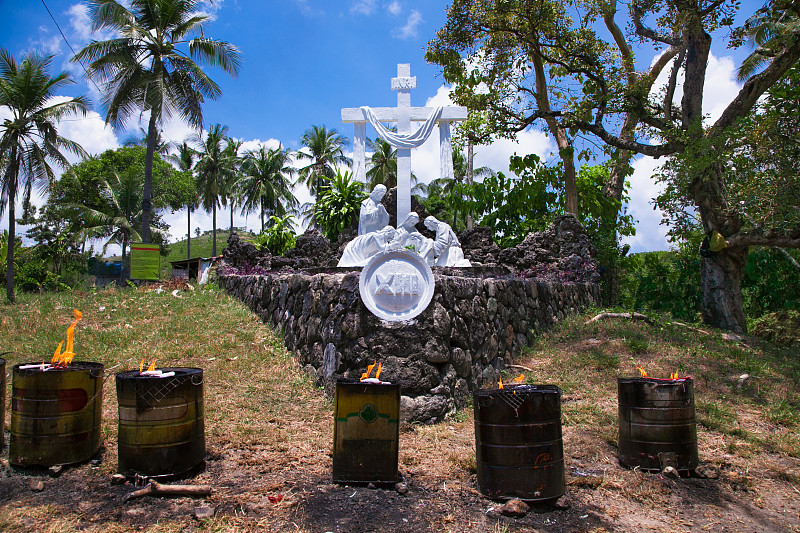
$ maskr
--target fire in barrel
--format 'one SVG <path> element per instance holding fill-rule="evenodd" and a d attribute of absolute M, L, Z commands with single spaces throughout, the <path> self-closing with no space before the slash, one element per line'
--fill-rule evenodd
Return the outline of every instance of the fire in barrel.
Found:
<path fill-rule="evenodd" d="M 5 418 L 6 382 L 6 360 L 0 357 L 0 426 L 4 423 Z M 4 446 L 4 439 L 0 439 L 0 451 Z M 1 355 L 6 355 L 5 354 L 0 354 Z"/>
<path fill-rule="evenodd" d="M 90 459 L 100 447 L 103 373 L 104 367 L 101 363 L 74 361 L 74 330 L 82 316 L 79 310 L 74 310 L 74 320 L 67 329 L 66 347 L 62 352 L 63 340 L 56 350 L 50 362 L 19 364 L 14 366 L 12 372 L 12 403 L 9 463 L 19 466 L 50 466 L 80 462 Z"/>
<path fill-rule="evenodd" d="M 165 476 L 185 473 L 201 463 L 205 457 L 203 370 L 198 368 L 155 368 L 155 361 L 145 370 L 142 362 L 139 369 L 116 374 L 119 419 L 118 428 L 118 471 L 124 475 Z"/>
<path fill-rule="evenodd" d="M 398 473 L 400 394 L 400 385 L 380 381 L 381 366 L 379 362 L 374 377 L 370 377 L 376 364 L 370 365 L 359 381 L 340 380 L 336 383 L 334 417 L 333 481 L 339 483 L 361 482 L 388 483 L 397 481 Z"/>
<path fill-rule="evenodd" d="M 648 378 L 645 371 L 639 367 L 642 376 L 638 378 L 618 378 L 619 446 L 618 452 L 620 464 L 630 467 L 637 467 L 643 470 L 659 471 L 669 466 L 681 471 L 695 470 L 699 463 L 695 416 L 695 407 L 692 377 L 679 377 L 677 371 L 668 379 Z"/>
<path fill-rule="evenodd" d="M 501 379 L 498 389 L 481 389 L 474 392 L 474 408 L 476 447 L 477 479 L 479 491 L 487 497 L 498 499 L 517 498 L 545 503 L 557 500 L 565 492 L 565 479 L 560 404 L 561 391 L 557 386 L 512 384 L 504 386 Z M 514 381 L 521 382 L 522 376 Z"/>

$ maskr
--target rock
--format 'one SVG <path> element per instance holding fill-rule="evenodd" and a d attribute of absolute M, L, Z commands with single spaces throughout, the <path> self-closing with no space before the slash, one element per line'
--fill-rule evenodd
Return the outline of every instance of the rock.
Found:
<path fill-rule="evenodd" d="M 121 485 L 126 483 L 126 476 L 118 473 L 111 476 L 111 484 L 114 485 Z"/>
<path fill-rule="evenodd" d="M 750 375 L 746 373 L 741 375 L 740 375 L 737 381 L 737 385 L 736 385 L 738 389 L 741 389 L 749 384 L 750 379 Z"/>
<path fill-rule="evenodd" d="M 373 483 L 368 483 L 367 488 L 371 490 L 375 490 L 376 488 L 375 484 Z"/>
<path fill-rule="evenodd" d="M 711 464 L 700 464 L 695 470 L 695 475 L 701 478 L 708 479 L 718 479 L 720 475 L 719 470 L 717 467 Z"/>
<path fill-rule="evenodd" d="M 29 486 L 30 490 L 36 492 L 40 492 L 44 490 L 44 484 L 42 480 L 31 480 L 29 484 Z"/>
<path fill-rule="evenodd" d="M 205 519 L 209 519 L 213 517 L 215 513 L 215 508 L 210 506 L 202 506 L 194 509 L 193 514 L 196 519 L 201 520 Z"/>
<path fill-rule="evenodd" d="M 51 477 L 59 477 L 61 474 L 63 470 L 63 465 L 55 465 L 48 468 L 48 472 Z"/>
<path fill-rule="evenodd" d="M 530 510 L 530 508 L 526 503 L 519 499 L 512 499 L 496 510 L 502 515 L 511 517 L 520 518 L 526 516 Z"/>
<path fill-rule="evenodd" d="M 497 519 L 501 518 L 502 515 L 501 515 L 495 507 L 490 507 L 485 511 L 485 515 L 490 518 Z"/>
<path fill-rule="evenodd" d="M 661 473 L 666 477 L 677 479 L 680 477 L 679 473 L 675 468 L 671 466 L 668 466 L 662 470 Z"/>
<path fill-rule="evenodd" d="M 399 494 L 404 495 L 408 493 L 409 489 L 407 484 L 402 482 L 400 483 L 395 484 L 395 489 Z"/>

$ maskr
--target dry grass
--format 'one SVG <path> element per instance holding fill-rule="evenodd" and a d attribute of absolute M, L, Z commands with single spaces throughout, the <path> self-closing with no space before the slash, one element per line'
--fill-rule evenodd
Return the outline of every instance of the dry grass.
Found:
<path fill-rule="evenodd" d="M 125 504 L 116 500 L 131 487 L 109 489 L 108 478 L 116 469 L 116 402 L 113 378 L 106 381 L 103 402 L 104 462 L 96 468 L 85 465 L 70 469 L 59 479 L 44 478 L 48 487 L 42 494 L 18 489 L 36 474 L 6 469 L 0 476 L 0 532 L 125 531 L 172 532 L 331 531 L 689 531 L 800 530 L 800 441 L 798 437 L 800 364 L 794 355 L 752 343 L 727 342 L 719 334 L 703 335 L 680 326 L 653 327 L 625 321 L 585 324 L 586 316 L 572 318 L 539 339 L 519 363 L 535 370 L 528 382 L 558 384 L 562 389 L 563 438 L 568 480 L 567 511 L 534 513 L 519 521 L 486 517 L 485 510 L 493 504 L 477 493 L 472 411 L 467 409 L 434 426 L 403 425 L 400 435 L 400 465 L 411 490 L 404 498 L 394 492 L 331 485 L 332 405 L 300 369 L 277 335 L 238 302 L 213 289 L 172 294 L 128 290 L 21 297 L 20 304 L 0 306 L 0 330 L 9 365 L 49 358 L 77 308 L 85 315 L 75 335 L 78 358 L 105 363 L 108 375 L 137 367 L 141 358 L 156 359 L 159 366 L 200 366 L 205 374 L 207 468 L 189 482 L 212 483 L 215 492 L 206 502 L 218 509 L 214 518 L 200 522 L 190 516 L 198 502 L 185 498 L 164 502 L 154 499 Z M 676 370 L 695 377 L 700 460 L 718 467 L 719 480 L 673 479 L 621 469 L 616 460 L 617 423 L 616 376 L 634 376 L 636 364 L 661 378 Z M 45 496 L 58 489 L 77 491 L 53 501 Z M 359 508 L 362 522 L 347 522 Z M 742 373 L 750 374 L 749 382 L 737 386 Z M 277 504 L 268 499 L 279 493 L 284 499 Z M 9 500 L 3 486 L 18 496 Z"/>

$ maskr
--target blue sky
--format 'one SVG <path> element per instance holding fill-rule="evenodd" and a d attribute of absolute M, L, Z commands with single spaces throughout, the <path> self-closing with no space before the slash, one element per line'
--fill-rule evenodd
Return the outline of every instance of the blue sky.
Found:
<path fill-rule="evenodd" d="M 352 138 L 352 126 L 340 122 L 341 107 L 396 106 L 396 94 L 390 90 L 390 79 L 396 75 L 397 63 L 411 63 L 411 74 L 417 78 L 417 87 L 412 93 L 412 106 L 448 104 L 448 90 L 438 66 L 425 64 L 425 45 L 445 23 L 447 0 L 223 0 L 207 7 L 214 20 L 205 26 L 206 35 L 238 45 L 245 61 L 238 78 L 231 78 L 216 69 L 207 70 L 224 91 L 221 99 L 204 104 L 204 124 L 227 124 L 231 136 L 244 141 L 243 150 L 263 144 L 299 149 L 302 133 L 312 125 L 324 125 Z M 92 154 L 121 145 L 131 134 L 104 127 L 98 90 L 84 79 L 81 67 L 68 61 L 72 54 L 56 26 L 56 21 L 74 50 L 78 50 L 93 38 L 85 6 L 75 0 L 0 0 L 0 45 L 19 59 L 22 53 L 36 48 L 55 55 L 54 69 L 70 71 L 78 83 L 63 95 L 87 94 L 96 105 L 92 116 L 63 123 L 59 132 L 81 143 Z M 666 249 L 665 228 L 659 226 L 660 216 L 648 202 L 658 191 L 650 176 L 658 163 L 648 158 L 639 158 L 632 181 L 630 210 L 639 221 L 636 237 L 630 239 L 633 251 Z M 506 171 L 510 154 L 534 152 L 550 160 L 555 145 L 541 131 L 534 129 L 521 133 L 516 144 L 507 140 L 477 149 L 476 164 Z M 738 63 L 725 49 L 716 49 L 711 67 L 706 112 L 717 115 L 738 91 L 733 72 Z M 412 170 L 423 182 L 438 177 L 438 142 L 434 139 L 412 153 Z M 165 137 L 180 143 L 194 131 L 175 120 L 165 126 Z M 166 214 L 174 241 L 186 234 L 186 214 Z M 255 213 L 245 217 L 236 212 L 235 225 L 256 228 L 259 223 Z M 195 212 L 191 226 L 211 230 L 211 216 Z M 219 226 L 226 227 L 230 222 L 227 210 L 219 215 Z M 301 187 L 296 192 L 301 201 L 311 198 Z M 0 221 L 0 229 L 8 228 L 5 216 Z M 132 122 L 129 127 L 135 132 L 138 125 Z M 651 60 L 645 53 L 639 61 Z M 46 12 L 45 2 L 55 20 Z"/>

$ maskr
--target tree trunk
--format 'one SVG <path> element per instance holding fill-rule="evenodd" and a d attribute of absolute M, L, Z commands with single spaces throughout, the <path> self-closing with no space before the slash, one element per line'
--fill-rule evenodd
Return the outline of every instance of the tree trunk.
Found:
<path fill-rule="evenodd" d="M 467 184 L 470 191 L 472 190 L 474 176 L 473 143 L 468 141 L 467 148 Z M 466 230 L 473 230 L 473 219 L 471 211 L 468 208 L 467 212 L 466 223 Z"/>
<path fill-rule="evenodd" d="M 192 210 L 189 206 L 187 217 L 187 260 L 191 258 L 191 214 Z"/>
<path fill-rule="evenodd" d="M 261 233 L 263 234 L 265 230 L 265 208 L 263 199 L 262 198 L 261 205 L 260 215 L 261 223 Z"/>
<path fill-rule="evenodd" d="M 232 201 L 230 207 L 231 208 L 230 219 L 230 227 L 229 234 L 232 234 L 234 229 L 234 207 Z"/>
<path fill-rule="evenodd" d="M 212 213 L 213 213 L 212 218 L 212 256 L 216 256 L 216 236 L 217 220 L 217 216 L 216 201 L 213 206 Z"/>
<path fill-rule="evenodd" d="M 127 277 L 126 274 L 126 252 L 128 239 L 127 235 L 123 235 L 122 249 L 121 260 L 121 265 L 120 282 L 121 286 L 124 286 Z"/>
<path fill-rule="evenodd" d="M 151 109 L 148 131 L 145 166 L 145 173 L 143 189 L 142 206 L 142 239 L 143 243 L 151 243 L 151 238 L 150 226 L 152 205 L 151 199 L 153 164 L 157 131 L 156 130 L 157 116 L 154 110 Z"/>
<path fill-rule="evenodd" d="M 712 252 L 710 257 L 702 258 L 701 267 L 702 318 L 704 323 L 715 327 L 740 333 L 746 333 L 747 328 L 743 307 L 741 288 L 741 282 L 746 264 L 747 256 L 747 248 L 736 248 L 731 250 L 726 248 L 716 253 Z"/>
<path fill-rule="evenodd" d="M 8 237 L 6 265 L 6 286 L 7 298 L 9 302 L 14 302 L 14 259 L 15 237 L 15 194 L 16 190 L 15 183 L 12 183 L 8 190 Z"/>

